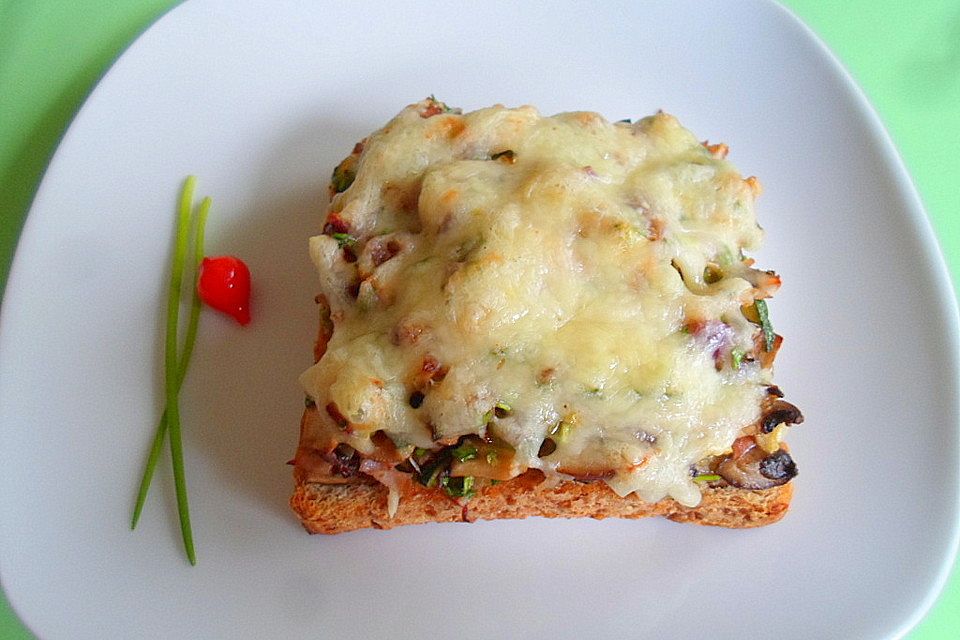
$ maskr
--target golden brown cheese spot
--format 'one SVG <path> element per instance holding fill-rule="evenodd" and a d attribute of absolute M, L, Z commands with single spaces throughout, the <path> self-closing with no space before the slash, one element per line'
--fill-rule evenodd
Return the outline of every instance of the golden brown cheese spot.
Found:
<path fill-rule="evenodd" d="M 455 189 L 450 189 L 443 193 L 440 199 L 440 204 L 445 207 L 452 208 L 460 196 L 459 192 Z"/>
<path fill-rule="evenodd" d="M 743 178 L 724 158 L 725 146 L 706 148 L 671 116 L 660 113 L 630 125 L 610 123 L 597 114 L 582 112 L 543 117 L 533 107 L 494 107 L 460 115 L 437 112 L 434 103 L 412 105 L 364 142 L 352 187 L 335 197 L 330 208 L 359 240 L 357 263 L 347 263 L 332 237 L 313 238 L 311 250 L 335 327 L 323 358 L 302 377 L 303 386 L 320 407 L 336 405 L 337 414 L 321 413 L 308 439 L 342 441 L 366 455 L 383 448 L 371 439 L 387 437 L 399 448 L 456 442 L 459 437 L 495 438 L 513 453 L 497 478 L 535 468 L 552 477 L 565 473 L 604 479 L 615 491 L 654 501 L 670 496 L 692 506 L 700 495 L 688 472 L 691 464 L 728 450 L 742 428 L 756 422 L 770 374 L 756 359 L 732 364 L 733 349 L 753 352 L 756 329 L 740 311 L 766 283 L 751 283 L 735 255 L 758 248 L 762 236 L 752 211 L 760 182 Z M 509 150 L 511 162 L 492 158 Z M 345 293 L 358 282 L 356 299 Z M 512 410 L 493 412 L 503 402 Z"/>

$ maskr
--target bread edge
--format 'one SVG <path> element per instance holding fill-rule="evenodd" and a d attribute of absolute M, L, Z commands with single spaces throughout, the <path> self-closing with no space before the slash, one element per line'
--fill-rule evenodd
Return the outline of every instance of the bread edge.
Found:
<path fill-rule="evenodd" d="M 565 481 L 556 486 L 547 486 L 540 471 L 529 471 L 514 479 L 482 488 L 469 500 L 457 501 L 436 490 L 416 485 L 403 495 L 392 519 L 387 512 L 388 489 L 380 484 L 324 484 L 312 482 L 298 483 L 289 504 L 309 533 L 336 534 L 366 528 L 385 529 L 432 522 L 473 522 L 477 520 L 522 519 L 529 517 L 564 518 L 616 518 L 633 519 L 661 516 L 674 521 L 730 528 L 751 528 L 772 524 L 780 520 L 788 510 L 793 492 L 792 483 L 764 490 L 746 490 L 728 486 L 704 487 L 702 501 L 695 507 L 685 507 L 671 498 L 649 504 L 633 494 L 621 498 L 603 482 Z"/>

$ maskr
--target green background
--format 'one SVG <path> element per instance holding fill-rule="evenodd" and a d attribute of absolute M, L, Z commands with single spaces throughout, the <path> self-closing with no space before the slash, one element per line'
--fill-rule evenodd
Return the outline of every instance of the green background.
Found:
<path fill-rule="evenodd" d="M 784 3 L 805 20 L 832 48 L 867 93 L 893 137 L 921 192 L 956 283 L 960 281 L 960 190 L 957 183 L 960 140 L 960 0 L 849 0 L 843 3 L 824 0 L 788 0 Z M 0 291 L 5 284 L 16 241 L 35 189 L 62 133 L 90 90 L 120 52 L 147 26 L 175 3 L 168 0 L 94 0 L 65 2 L 54 0 L 0 0 Z M 960 633 L 960 574 L 955 570 L 943 595 L 922 624 L 909 637 L 913 640 L 955 639 Z M 0 639 L 31 638 L 0 594 Z"/>

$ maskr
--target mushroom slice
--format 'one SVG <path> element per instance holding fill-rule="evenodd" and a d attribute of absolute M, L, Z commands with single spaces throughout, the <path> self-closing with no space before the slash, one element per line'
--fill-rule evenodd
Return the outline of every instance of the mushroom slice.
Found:
<path fill-rule="evenodd" d="M 765 408 L 760 422 L 760 426 L 762 433 L 771 433 L 775 428 L 781 424 L 801 424 L 805 418 L 797 407 L 781 399 L 777 399 L 771 403 L 769 407 Z"/>
<path fill-rule="evenodd" d="M 779 450 L 760 461 L 759 468 L 760 474 L 771 480 L 786 482 L 797 475 L 797 471 L 796 465 L 792 458 L 787 451 L 783 449 Z"/>
<path fill-rule="evenodd" d="M 782 448 L 772 454 L 768 454 L 760 447 L 752 443 L 745 447 L 741 446 L 742 453 L 736 457 L 732 455 L 723 460 L 717 467 L 717 473 L 731 485 L 742 489 L 759 490 L 767 489 L 784 484 L 797 475 L 797 467 L 788 452 Z"/>

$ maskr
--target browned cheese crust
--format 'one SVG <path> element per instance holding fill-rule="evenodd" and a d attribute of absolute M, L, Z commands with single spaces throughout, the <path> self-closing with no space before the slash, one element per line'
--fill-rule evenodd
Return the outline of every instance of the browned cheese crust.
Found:
<path fill-rule="evenodd" d="M 771 368 L 782 339 L 772 332 L 764 301 L 781 285 L 777 274 L 753 268 L 753 260 L 745 257 L 742 251 L 759 243 L 759 231 L 752 214 L 752 202 L 761 189 L 755 178 L 742 179 L 734 169 L 722 161 L 727 151 L 726 145 L 706 145 L 706 150 L 671 117 L 662 113 L 634 124 L 611 124 L 595 114 L 560 114 L 556 126 L 579 132 L 588 126 L 592 141 L 601 129 L 625 148 L 636 150 L 637 140 L 650 136 L 666 149 L 680 149 L 669 160 L 698 170 L 706 166 L 714 167 L 717 183 L 704 194 L 692 187 L 690 192 L 683 191 L 679 176 L 663 196 L 667 200 L 700 197 L 716 209 L 712 228 L 729 254 L 726 260 L 708 253 L 701 256 L 706 262 L 692 261 L 694 278 L 676 260 L 672 261 L 649 248 L 659 246 L 673 210 L 650 213 L 650 206 L 620 201 L 621 191 L 615 191 L 610 211 L 643 209 L 651 224 L 642 239 L 644 250 L 644 260 L 652 264 L 662 258 L 668 267 L 664 270 L 676 285 L 677 277 L 688 283 L 691 311 L 683 310 L 684 324 L 657 329 L 667 338 L 686 335 L 677 344 L 691 344 L 690 349 L 713 351 L 713 359 L 689 360 L 689 371 L 706 371 L 705 378 L 692 378 L 691 386 L 699 390 L 711 388 L 701 380 L 735 380 L 739 391 L 727 424 L 714 416 L 709 419 L 694 412 L 689 422 L 712 425 L 700 440 L 688 440 L 702 446 L 689 453 L 689 459 L 700 461 L 689 467 L 690 477 L 685 476 L 688 460 L 681 456 L 669 479 L 683 491 L 645 493 L 653 501 L 658 495 L 672 495 L 689 504 L 694 504 L 698 488 L 703 495 L 696 507 L 688 507 L 669 497 L 652 503 L 638 497 L 638 486 L 617 484 L 611 480 L 627 461 L 631 470 L 647 465 L 648 457 L 640 457 L 657 439 L 629 424 L 626 453 L 619 453 L 612 464 L 607 457 L 595 464 L 577 458 L 581 450 L 574 448 L 575 437 L 564 442 L 566 428 L 575 433 L 607 424 L 600 413 L 576 422 L 577 411 L 568 411 L 567 396 L 558 395 L 549 402 L 564 409 L 554 427 L 543 440 L 534 465 L 530 462 L 537 447 L 523 453 L 527 458 L 513 457 L 521 449 L 514 440 L 504 449 L 504 434 L 493 427 L 524 417 L 523 401 L 540 392 L 540 385 L 551 381 L 555 368 L 531 364 L 519 369 L 501 369 L 490 356 L 507 352 L 499 342 L 475 339 L 465 356 L 454 349 L 454 365 L 439 351 L 431 351 L 422 345 L 449 346 L 437 337 L 430 344 L 430 323 L 423 323 L 424 310 L 428 318 L 433 310 L 427 306 L 404 311 L 396 318 L 389 316 L 381 324 L 359 325 L 366 331 L 343 334 L 378 335 L 381 339 L 380 352 L 399 353 L 397 365 L 382 375 L 378 369 L 345 375 L 339 397 L 325 392 L 341 382 L 336 373 L 356 361 L 366 362 L 367 351 L 358 350 L 355 360 L 350 360 L 334 334 L 334 325 L 351 327 L 350 322 L 366 322 L 371 318 L 384 318 L 372 312 L 402 308 L 394 299 L 400 286 L 393 281 L 408 272 L 395 270 L 412 261 L 418 244 L 448 234 L 462 233 L 472 242 L 468 215 L 454 225 L 454 205 L 441 225 L 443 205 L 425 207 L 437 215 L 422 217 L 431 225 L 437 222 L 438 229 L 429 233 L 419 231 L 420 221 L 412 230 L 389 218 L 382 229 L 375 218 L 388 210 L 402 222 L 417 212 L 419 196 L 431 204 L 433 200 L 424 197 L 419 183 L 409 191 L 410 196 L 399 203 L 368 202 L 363 194 L 379 194 L 398 187 L 390 181 L 404 176 L 378 177 L 377 170 L 386 171 L 398 154 L 385 154 L 378 141 L 394 127 L 409 126 L 434 149 L 444 130 L 459 142 L 450 142 L 448 151 L 453 157 L 472 163 L 489 160 L 484 170 L 493 176 L 540 167 L 536 144 L 529 147 L 532 161 L 519 146 L 503 150 L 507 139 L 515 142 L 521 128 L 544 121 L 529 107 L 511 111 L 498 107 L 462 116 L 431 97 L 419 105 L 419 113 L 408 108 L 384 130 L 357 144 L 353 153 L 335 169 L 330 189 L 333 200 L 320 237 L 313 246 L 314 259 L 325 275 L 323 293 L 317 296 L 320 318 L 314 352 L 315 360 L 321 361 L 332 338 L 331 352 L 336 355 L 329 367 L 315 366 L 314 377 L 305 377 L 306 403 L 297 453 L 293 461 L 296 487 L 289 504 L 309 533 L 335 534 L 364 528 L 391 529 L 398 526 L 436 522 L 473 522 L 477 520 L 522 519 L 533 516 L 551 518 L 618 518 L 633 519 L 661 516 L 675 521 L 732 528 L 758 527 L 778 522 L 787 512 L 793 492 L 790 480 L 798 471 L 781 439 L 786 425 L 799 424 L 804 418 L 797 408 L 782 399 L 783 393 L 772 383 Z M 512 370 L 516 387 L 491 391 L 480 401 L 470 377 L 458 378 L 453 374 L 470 363 L 482 363 L 487 378 L 505 379 Z M 704 287 L 720 290 L 726 278 L 739 278 L 742 295 L 732 288 L 731 299 L 724 301 L 726 313 L 740 319 L 731 325 L 721 311 L 700 304 Z M 596 156 L 594 164 L 580 168 L 575 162 L 587 162 L 573 155 L 560 163 L 557 175 L 575 183 L 596 178 L 608 155 Z M 443 291 L 453 273 L 463 276 L 465 257 L 454 262 L 442 251 L 435 273 L 447 273 L 447 281 L 439 276 L 431 291 Z M 380 413 L 355 410 L 352 414 L 343 398 L 385 398 L 383 405 L 403 409 L 391 413 L 385 408 Z M 552 206 L 527 207 L 538 223 L 537 232 L 555 223 Z M 464 430 L 457 420 L 446 432 L 441 426 L 461 405 L 465 416 L 479 425 L 474 431 Z M 485 127 L 502 127 L 505 142 L 494 142 L 466 128 L 470 122 L 480 131 Z M 447 329 L 486 336 L 493 330 L 485 325 L 473 325 L 465 320 Z M 618 251 L 636 241 L 613 234 L 608 248 Z M 759 418 L 747 426 L 738 421 L 748 415 L 754 401 L 760 402 Z M 419 428 L 390 432 L 390 425 L 377 432 L 378 425 L 391 422 L 382 417 L 393 416 L 393 425 L 415 425 Z M 439 392 L 453 384 L 450 394 L 454 407 L 445 414 L 439 408 L 446 397 Z M 446 127 L 435 131 L 420 121 L 437 115 L 442 116 L 433 122 Z M 384 380 L 401 380 L 398 391 L 384 392 Z M 621 271 L 618 263 L 606 272 L 618 283 Z M 459 198 L 457 189 L 450 188 L 439 202 Z M 726 435 L 731 435 L 743 424 L 728 450 L 719 455 L 726 445 Z M 593 218 L 569 218 L 578 220 L 576 229 L 593 224 Z M 365 316 L 349 315 L 362 299 Z M 487 277 L 476 281 L 490 288 L 498 284 Z M 722 441 L 710 444 L 710 434 L 725 434 Z M 664 438 L 666 453 L 657 453 L 667 460 L 671 438 Z M 657 395 L 632 389 L 639 397 L 650 399 Z M 640 190 L 637 198 L 639 203 L 646 203 L 648 192 Z M 477 139 L 466 145 L 459 137 L 474 135 Z M 464 307 L 463 317 L 472 317 L 474 307 Z M 631 490 L 626 497 L 620 497 L 608 482 L 623 492 Z M 488 263 L 506 260 L 490 253 Z M 661 273 L 646 266 L 639 273 Z M 609 169 L 622 178 L 623 167 Z M 472 469 L 453 466 L 468 461 Z M 660 194 L 658 183 L 646 186 Z M 564 459 L 563 446 L 574 452 Z M 553 150 L 563 157 L 566 146 Z M 631 298 L 637 306 L 647 298 Z M 677 346 L 670 353 L 688 353 Z M 663 297 L 652 300 L 651 305 L 661 304 Z M 588 441 L 594 447 L 603 437 Z M 546 257 L 539 258 L 546 264 L 555 264 Z M 490 178 L 494 186 L 505 183 Z M 620 300 L 600 300 L 616 305 Z M 508 127 L 496 118 L 507 118 Z M 449 178 L 455 185 L 460 178 L 453 176 Z M 486 227 L 474 234 L 483 237 Z M 549 479 L 535 465 L 551 474 Z M 468 453 L 456 453 L 462 445 Z M 671 301 L 681 294 L 669 293 Z M 705 219 L 697 218 L 697 224 L 706 224 Z M 447 335 L 434 327 L 437 336 Z M 555 394 L 567 393 L 559 386 Z M 620 222 L 609 228 L 620 230 Z M 373 175 L 380 183 L 363 176 Z M 715 201 L 715 195 L 722 192 L 723 197 Z M 473 210 L 461 203 L 463 211 Z M 635 358 L 647 357 L 637 351 Z M 612 255 L 600 252 L 585 255 Z M 358 186 L 349 191 L 355 179 Z M 472 291 L 463 284 L 461 291 Z M 424 442 L 429 436 L 433 446 Z M 696 287 L 686 281 L 696 280 Z M 638 288 L 631 284 L 626 290 Z"/>

